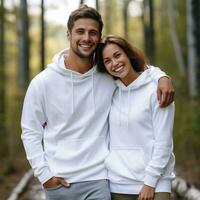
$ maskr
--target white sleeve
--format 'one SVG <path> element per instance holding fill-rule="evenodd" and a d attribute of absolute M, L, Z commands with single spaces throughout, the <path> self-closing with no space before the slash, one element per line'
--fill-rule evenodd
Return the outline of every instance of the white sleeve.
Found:
<path fill-rule="evenodd" d="M 43 103 L 42 88 L 37 85 L 36 86 L 37 81 L 32 81 L 29 86 L 29 87 L 25 96 L 22 113 L 21 124 L 22 130 L 22 134 L 21 136 L 24 146 L 26 152 L 27 158 L 30 164 L 34 171 L 35 177 L 36 175 L 42 184 L 51 178 L 53 175 L 50 170 L 47 162 L 45 159 L 43 147 L 42 143 L 44 130 L 43 126 L 46 121 L 46 120 Z"/>
<path fill-rule="evenodd" d="M 148 66 L 148 69 L 150 73 L 150 75 L 153 81 L 154 80 L 157 84 L 158 82 L 158 80 L 162 77 L 166 77 L 170 78 L 167 74 L 160 69 L 160 68 L 152 66 Z"/>
<path fill-rule="evenodd" d="M 146 175 L 143 183 L 152 187 L 156 187 L 157 182 L 164 172 L 165 168 L 169 161 L 171 154 L 173 151 L 173 131 L 174 117 L 175 107 L 174 103 L 172 103 L 168 106 L 164 108 L 160 108 L 158 103 L 157 102 L 156 96 L 154 93 L 152 100 L 152 120 L 154 135 L 154 140 L 155 140 L 153 148 L 152 158 L 148 164 L 145 170 L 146 171 Z"/>

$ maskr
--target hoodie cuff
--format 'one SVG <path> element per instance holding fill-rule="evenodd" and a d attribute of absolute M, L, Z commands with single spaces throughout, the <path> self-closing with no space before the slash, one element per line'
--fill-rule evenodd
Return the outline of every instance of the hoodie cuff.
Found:
<path fill-rule="evenodd" d="M 171 79 L 170 76 L 169 76 L 165 73 L 161 71 L 159 72 L 161 73 L 158 73 L 153 76 L 153 80 L 156 81 L 157 84 L 158 82 L 161 78 L 165 77 L 169 79 Z"/>
<path fill-rule="evenodd" d="M 38 177 L 38 178 L 41 183 L 42 184 L 43 184 L 54 176 L 52 173 L 49 169 L 50 168 L 46 168 L 43 173 L 39 176 Z"/>
<path fill-rule="evenodd" d="M 158 83 L 159 79 L 163 77 L 171 78 L 164 72 L 165 71 L 160 70 L 160 68 L 152 66 L 149 66 L 148 69 L 151 76 L 153 80 L 157 83 Z"/>
<path fill-rule="evenodd" d="M 161 75 L 160 75 L 157 77 L 156 78 L 157 83 L 161 78 L 165 77 L 171 80 L 171 77 L 165 74 Z"/>
<path fill-rule="evenodd" d="M 154 188 L 156 187 L 159 177 L 152 176 L 148 174 L 145 176 L 144 183 L 144 184 Z"/>

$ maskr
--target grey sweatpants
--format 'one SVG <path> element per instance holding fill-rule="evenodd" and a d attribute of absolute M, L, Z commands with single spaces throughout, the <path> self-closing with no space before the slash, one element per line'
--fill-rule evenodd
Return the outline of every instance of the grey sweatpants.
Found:
<path fill-rule="evenodd" d="M 72 183 L 71 182 L 70 187 L 65 187 L 61 185 L 59 185 L 56 187 L 48 189 L 43 189 L 45 190 L 46 198 L 48 200 L 109 200 L 111 199 L 110 194 L 109 185 L 107 180 L 98 180 L 94 181 L 89 181 L 76 183 Z"/>

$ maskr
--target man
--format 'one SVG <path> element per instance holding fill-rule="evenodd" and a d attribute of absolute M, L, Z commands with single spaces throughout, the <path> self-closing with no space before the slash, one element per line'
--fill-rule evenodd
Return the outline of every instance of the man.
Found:
<path fill-rule="evenodd" d="M 63 50 L 54 57 L 53 62 L 42 72 L 33 79 L 30 84 L 25 97 L 22 115 L 22 138 L 28 159 L 34 171 L 35 175 L 43 185 L 46 195 L 48 199 L 54 199 L 87 200 L 91 199 L 100 200 L 110 200 L 110 194 L 107 179 L 107 172 L 104 165 L 104 160 L 108 153 L 108 117 L 113 93 L 115 89 L 115 84 L 111 77 L 107 75 L 99 73 L 94 65 L 94 51 L 101 38 L 101 32 L 103 27 L 103 23 L 100 14 L 94 9 L 83 5 L 82 7 L 72 12 L 69 18 L 67 36 L 70 42 L 70 46 L 69 50 Z M 174 92 L 169 79 L 164 77 L 159 80 L 159 84 L 162 89 L 158 89 L 159 93 L 158 97 L 162 106 L 169 104 L 173 99 Z M 155 80 L 165 75 L 159 70 L 152 67 L 151 74 Z"/>

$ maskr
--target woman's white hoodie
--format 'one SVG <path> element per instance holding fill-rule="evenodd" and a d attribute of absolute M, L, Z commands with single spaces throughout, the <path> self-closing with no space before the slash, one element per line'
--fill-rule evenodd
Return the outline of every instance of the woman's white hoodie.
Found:
<path fill-rule="evenodd" d="M 172 136 L 174 116 L 174 103 L 165 108 L 160 108 L 158 103 L 156 94 L 157 86 L 150 76 L 150 70 L 148 69 L 139 76 L 136 80 L 126 87 L 119 79 L 116 82 L 118 86 L 114 94 L 109 118 L 110 124 L 110 152 L 105 161 L 105 163 L 108 169 L 108 174 L 111 184 L 111 192 L 118 193 L 135 194 L 139 194 L 142 187 L 145 184 L 156 188 L 156 192 L 171 192 L 171 181 L 174 177 L 173 170 L 175 161 L 173 153 L 173 147 Z"/>
<path fill-rule="evenodd" d="M 54 57 L 53 62 L 44 71 L 40 73 L 31 81 L 24 100 L 21 123 L 22 129 L 22 138 L 27 157 L 34 171 L 34 173 L 39 179 L 42 184 L 54 176 L 65 178 L 69 182 L 79 182 L 92 180 L 107 179 L 107 171 L 105 167 L 104 161 L 108 153 L 108 118 L 113 94 L 116 86 L 112 78 L 108 75 L 97 72 L 96 67 L 91 68 L 88 72 L 81 74 L 66 68 L 64 64 L 64 57 L 67 53 L 67 50 L 63 50 Z M 157 79 L 165 74 L 156 68 L 152 68 L 151 74 Z"/>

